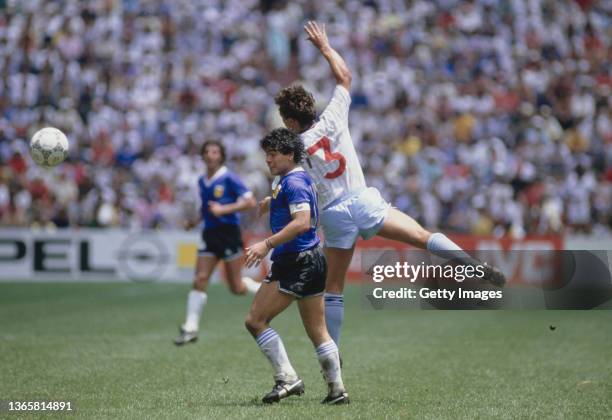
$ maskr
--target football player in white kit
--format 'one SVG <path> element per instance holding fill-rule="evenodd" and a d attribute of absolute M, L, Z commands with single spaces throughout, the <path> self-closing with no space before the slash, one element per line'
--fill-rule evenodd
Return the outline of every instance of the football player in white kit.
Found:
<path fill-rule="evenodd" d="M 315 109 L 315 102 L 312 94 L 299 85 L 285 88 L 274 97 L 285 126 L 300 135 L 306 147 L 307 157 L 304 167 L 316 183 L 320 212 L 320 220 L 325 236 L 325 250 L 328 263 L 325 299 L 327 328 L 334 341 L 338 344 L 344 313 L 343 292 L 346 274 L 352 258 L 357 237 L 368 239 L 376 235 L 408 244 L 431 252 L 447 259 L 458 259 L 469 264 L 479 264 L 442 233 L 431 233 L 409 216 L 393 207 L 383 199 L 376 188 L 367 187 L 361 166 L 349 132 L 348 117 L 350 102 L 351 73 L 342 57 L 330 45 L 324 28 L 311 21 L 304 25 L 308 38 L 327 60 L 337 83 L 331 100 L 317 120 Z M 497 269 L 486 265 L 485 279 L 499 287 L 505 283 L 504 275 Z"/>

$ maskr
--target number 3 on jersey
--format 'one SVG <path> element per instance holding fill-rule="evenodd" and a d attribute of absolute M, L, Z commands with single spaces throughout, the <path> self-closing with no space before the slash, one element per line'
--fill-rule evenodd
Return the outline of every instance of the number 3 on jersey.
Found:
<path fill-rule="evenodd" d="M 323 149 L 324 153 L 324 157 L 326 162 L 331 162 L 338 161 L 338 167 L 335 171 L 326 173 L 324 176 L 327 179 L 333 179 L 338 177 L 343 174 L 346 168 L 346 160 L 344 156 L 340 153 L 331 151 L 330 139 L 324 136 L 316 143 L 311 146 L 307 150 L 308 154 L 311 155 L 315 154 L 319 149 Z"/>

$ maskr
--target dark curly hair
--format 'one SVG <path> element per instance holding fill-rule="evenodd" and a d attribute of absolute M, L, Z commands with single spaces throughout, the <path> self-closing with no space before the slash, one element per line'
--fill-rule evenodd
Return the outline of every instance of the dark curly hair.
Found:
<path fill-rule="evenodd" d="M 226 153 L 225 148 L 221 141 L 217 140 L 207 140 L 202 146 L 201 151 L 201 155 L 205 155 L 206 149 L 210 146 L 216 146 L 220 149 L 221 157 L 221 161 L 222 165 L 225 162 L 226 158 Z"/>
<path fill-rule="evenodd" d="M 291 118 L 297 120 L 302 127 L 310 126 L 316 117 L 314 96 L 300 85 L 295 85 L 282 89 L 275 97 L 275 102 L 279 107 L 279 112 L 283 118 Z"/>
<path fill-rule="evenodd" d="M 303 142 L 297 134 L 285 128 L 277 128 L 272 131 L 260 141 L 260 145 L 263 150 L 267 152 L 275 151 L 285 155 L 293 154 L 293 161 L 296 163 L 300 163 L 304 157 L 305 153 L 305 150 Z"/>

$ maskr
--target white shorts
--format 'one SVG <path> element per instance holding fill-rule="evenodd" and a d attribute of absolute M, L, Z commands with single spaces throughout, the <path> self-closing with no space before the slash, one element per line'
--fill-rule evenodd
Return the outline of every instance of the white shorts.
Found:
<path fill-rule="evenodd" d="M 382 226 L 391 206 L 382 197 L 375 187 L 370 187 L 333 202 L 320 213 L 320 221 L 325 237 L 325 246 L 334 248 L 351 249 L 359 235 L 364 239 L 369 239 L 376 235 Z"/>

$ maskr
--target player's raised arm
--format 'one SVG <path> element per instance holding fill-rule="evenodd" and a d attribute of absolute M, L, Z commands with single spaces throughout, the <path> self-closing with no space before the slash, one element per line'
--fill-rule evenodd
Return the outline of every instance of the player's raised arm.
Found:
<path fill-rule="evenodd" d="M 325 30 L 325 26 L 320 26 L 314 21 L 309 21 L 304 28 L 308 36 L 308 38 L 323 55 L 326 59 L 338 84 L 342 86 L 349 92 L 352 78 L 351 73 L 346 63 L 339 53 L 330 46 Z"/>

